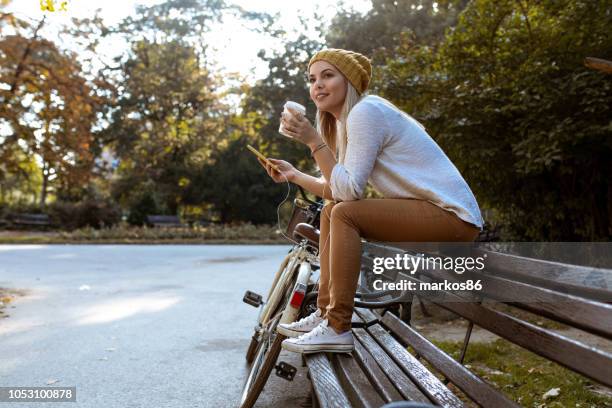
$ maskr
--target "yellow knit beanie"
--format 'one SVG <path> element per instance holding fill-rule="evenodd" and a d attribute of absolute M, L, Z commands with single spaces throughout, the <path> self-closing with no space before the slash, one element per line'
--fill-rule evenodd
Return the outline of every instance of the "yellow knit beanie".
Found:
<path fill-rule="evenodd" d="M 361 95 L 367 88 L 371 79 L 372 71 L 372 67 L 369 59 L 363 55 L 359 53 L 341 49 L 325 49 L 316 53 L 310 60 L 308 68 L 317 61 L 327 61 L 336 67 L 349 81 L 358 92 Z"/>

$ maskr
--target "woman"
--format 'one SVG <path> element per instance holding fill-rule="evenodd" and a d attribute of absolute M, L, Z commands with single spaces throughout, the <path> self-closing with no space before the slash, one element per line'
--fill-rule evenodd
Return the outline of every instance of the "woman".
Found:
<path fill-rule="evenodd" d="M 322 177 L 316 178 L 298 171 L 287 161 L 270 159 L 281 171 L 277 171 L 259 160 L 276 183 L 288 180 L 331 202 L 322 209 L 320 233 L 320 281 L 316 312 L 296 323 L 279 325 L 278 332 L 290 337 L 283 342 L 283 348 L 298 352 L 350 352 L 353 348 L 351 319 L 361 262 L 361 237 L 378 241 L 430 242 L 441 241 L 473 241 L 481 230 L 483 222 L 476 199 L 455 166 L 419 123 L 383 98 L 364 94 L 371 79 L 371 64 L 364 55 L 346 50 L 328 49 L 317 52 L 309 62 L 310 95 L 317 108 L 316 129 L 298 112 L 292 111 L 293 115 L 282 115 L 281 120 L 288 134 L 294 139 L 310 147 L 312 156 L 322 173 Z M 363 199 L 367 181 L 385 198 L 381 199 Z"/>

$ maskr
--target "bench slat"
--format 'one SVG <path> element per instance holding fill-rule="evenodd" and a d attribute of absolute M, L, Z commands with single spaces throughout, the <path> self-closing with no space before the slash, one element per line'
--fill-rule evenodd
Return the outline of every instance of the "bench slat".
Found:
<path fill-rule="evenodd" d="M 514 343 L 606 385 L 612 386 L 612 355 L 546 329 L 537 326 L 502 312 L 490 309 L 480 305 L 463 301 L 461 297 L 448 292 L 444 292 L 444 301 L 436 301 L 437 295 L 431 292 L 416 290 L 415 292 L 421 296 L 429 299 L 440 306 L 463 317 L 488 330 Z M 403 275 L 403 279 L 414 281 L 418 285 L 419 280 L 407 275 Z"/>
<path fill-rule="evenodd" d="M 460 278 L 456 274 L 437 270 L 423 270 L 421 273 L 437 281 L 444 281 L 461 282 L 468 278 L 474 280 L 481 280 L 483 289 L 478 293 L 490 298 L 512 305 L 592 333 L 608 338 L 612 338 L 612 305 L 583 298 L 522 282 L 514 281 L 480 272 L 471 272 Z"/>
<path fill-rule="evenodd" d="M 520 406 L 506 397 L 479 377 L 474 374 L 450 356 L 438 348 L 428 340 L 394 315 L 390 313 L 386 313 L 382 319 L 382 323 L 391 330 L 398 337 L 410 346 L 438 370 L 444 374 L 448 379 L 456 385 L 467 395 L 480 405 L 486 407 L 510 407 L 515 408 Z"/>
<path fill-rule="evenodd" d="M 505 278 L 490 276 L 479 273 L 470 274 L 478 279 L 483 279 L 483 292 L 491 297 L 544 316 L 601 336 L 612 339 L 612 305 L 590 300 L 567 294 L 563 294 L 547 289 L 520 282 L 512 281 Z"/>
<path fill-rule="evenodd" d="M 355 328 L 358 327 L 363 327 L 365 326 L 364 322 L 360 316 L 354 311 L 352 315 L 351 322 L 351 327 Z"/>
<path fill-rule="evenodd" d="M 612 271 L 605 269 L 585 266 L 573 265 L 550 261 L 530 258 L 480 249 L 476 249 L 474 253 L 478 256 L 487 256 L 486 270 L 494 270 L 496 275 L 501 275 L 514 280 L 518 280 L 555 290 L 568 292 L 576 295 L 603 302 L 612 302 Z"/>
<path fill-rule="evenodd" d="M 336 372 L 344 390 L 347 391 L 349 398 L 355 407 L 366 408 L 378 408 L 385 403 L 381 397 L 371 385 L 368 379 L 353 357 L 348 354 L 332 354 L 332 363 L 336 369 Z"/>
<path fill-rule="evenodd" d="M 379 366 L 374 358 L 361 344 L 357 339 L 355 345 L 354 356 L 362 367 L 371 382 L 383 398 L 385 402 L 400 401 L 404 399 Z"/>
<path fill-rule="evenodd" d="M 310 354 L 306 356 L 306 360 L 309 370 L 312 370 L 311 379 L 316 395 L 322 408 L 342 408 L 351 407 L 350 403 L 333 371 L 330 363 L 326 356 L 322 353 Z"/>
<path fill-rule="evenodd" d="M 363 308 L 355 308 L 355 313 L 357 313 L 361 318 L 366 326 L 369 326 L 373 324 L 378 321 L 378 316 L 375 315 L 371 310 Z"/>
<path fill-rule="evenodd" d="M 421 389 L 424 393 L 434 401 L 444 407 L 464 407 L 463 402 L 456 396 L 432 373 L 378 324 L 367 329 L 371 334 L 382 347 L 403 370 Z"/>
<path fill-rule="evenodd" d="M 428 403 L 432 402 L 411 380 L 384 351 L 365 329 L 356 329 L 352 331 L 364 347 L 371 355 L 376 356 L 376 362 L 405 399 L 412 401 L 418 401 Z"/>

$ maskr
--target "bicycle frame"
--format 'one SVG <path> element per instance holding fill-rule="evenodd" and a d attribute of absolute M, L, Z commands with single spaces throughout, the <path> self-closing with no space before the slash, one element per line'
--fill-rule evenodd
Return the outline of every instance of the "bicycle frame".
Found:
<path fill-rule="evenodd" d="M 308 285 L 312 274 L 311 259 L 314 255 L 309 252 L 305 242 L 301 242 L 293 247 L 287 255 L 276 273 L 266 302 L 263 304 L 258 317 L 258 323 L 260 327 L 264 325 L 271 319 L 273 314 L 286 291 L 288 285 L 297 267 L 298 268 L 296 285 L 301 284 Z M 300 310 L 288 305 L 283 312 L 280 323 L 288 323 L 294 321 Z"/>

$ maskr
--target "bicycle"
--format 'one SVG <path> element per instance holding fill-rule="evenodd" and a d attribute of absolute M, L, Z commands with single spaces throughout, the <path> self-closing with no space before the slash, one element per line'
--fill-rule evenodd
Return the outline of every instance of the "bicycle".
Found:
<path fill-rule="evenodd" d="M 323 205 L 321 201 L 309 200 L 303 190 L 299 188 L 304 200 L 295 199 L 293 213 L 287 231 L 295 240 L 295 244 L 284 259 L 274 277 L 265 303 L 261 295 L 247 291 L 243 299 L 244 302 L 260 309 L 257 325 L 246 353 L 247 363 L 251 365 L 243 390 L 240 403 L 240 408 L 250 408 L 255 404 L 273 369 L 281 377 L 291 381 L 298 370 L 283 361 L 277 365 L 276 361 L 281 350 L 281 343 L 286 337 L 276 332 L 276 328 L 279 323 L 290 323 L 315 312 L 318 293 L 317 280 L 313 278 L 313 271 L 318 270 L 318 252 L 319 236 L 318 223 Z M 378 308 L 390 310 L 412 301 L 412 296 L 404 292 L 397 296 L 382 301 L 368 300 L 388 297 L 398 291 L 380 291 L 373 293 L 365 291 L 355 293 L 355 306 L 373 309 Z M 409 319 L 409 307 L 407 316 L 401 316 Z"/>
<path fill-rule="evenodd" d="M 246 354 L 247 363 L 251 365 L 243 390 L 240 403 L 240 408 L 249 408 L 253 406 L 267 381 L 272 369 L 276 369 L 278 375 L 291 381 L 297 370 L 288 364 L 281 362 L 277 366 L 276 362 L 281 349 L 281 343 L 286 337 L 275 332 L 278 323 L 290 323 L 316 310 L 316 297 L 308 296 L 311 292 L 316 291 L 317 280 L 313 276 L 313 271 L 318 270 L 318 223 L 323 202 L 309 200 L 302 189 L 300 190 L 304 199 L 295 199 L 293 213 L 286 232 L 293 237 L 295 243 L 281 264 L 274 277 L 265 302 L 262 296 L 250 291 L 246 292 L 243 299 L 244 302 L 260 309 L 256 327 Z"/>

